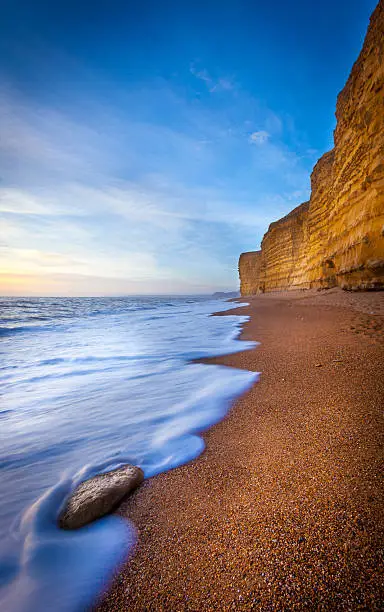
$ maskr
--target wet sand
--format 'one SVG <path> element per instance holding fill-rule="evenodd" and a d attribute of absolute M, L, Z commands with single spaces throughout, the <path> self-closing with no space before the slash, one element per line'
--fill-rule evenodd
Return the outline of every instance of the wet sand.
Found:
<path fill-rule="evenodd" d="M 99 612 L 122 610 L 136 611 L 275 610 L 382 610 L 384 606 L 383 573 L 383 490 L 382 485 L 384 381 L 384 293 L 351 294 L 335 290 L 320 292 L 298 292 L 249 298 L 250 306 L 234 311 L 252 315 L 241 336 L 262 343 L 254 350 L 204 361 L 262 372 L 259 382 L 236 402 L 226 419 L 204 434 L 207 450 L 194 462 L 146 481 L 118 512 L 136 523 L 139 544 L 98 608 Z"/>

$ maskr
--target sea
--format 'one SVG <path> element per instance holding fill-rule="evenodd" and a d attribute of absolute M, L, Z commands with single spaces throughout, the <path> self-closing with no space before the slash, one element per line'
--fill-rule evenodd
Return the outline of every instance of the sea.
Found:
<path fill-rule="evenodd" d="M 234 400 L 257 380 L 258 373 L 221 366 L 196 363 L 196 359 L 250 349 L 257 343 L 239 341 L 240 326 L 247 318 L 243 316 L 210 316 L 233 307 L 229 301 L 204 296 L 180 297 L 38 298 L 0 298 L 0 609 L 9 612 L 70 612 L 89 609 L 136 542 L 135 525 L 113 514 L 75 531 L 63 531 L 57 527 L 57 516 L 68 494 L 84 479 L 127 463 L 140 465 L 146 479 L 192 460 L 205 450 L 200 433 L 224 417 Z"/>

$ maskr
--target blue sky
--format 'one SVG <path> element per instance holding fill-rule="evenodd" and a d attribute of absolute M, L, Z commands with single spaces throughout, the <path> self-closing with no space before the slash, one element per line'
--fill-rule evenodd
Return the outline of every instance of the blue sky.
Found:
<path fill-rule="evenodd" d="M 318 157 L 331 148 L 336 98 L 360 50 L 375 0 L 324 0 L 319 4 L 305 0 L 201 1 L 81 2 L 7 0 L 2 3 L 0 25 L 0 273 L 2 294 L 95 295 L 137 293 L 198 293 L 237 288 L 237 261 L 239 252 L 256 249 L 269 224 L 309 197 L 309 174 Z"/>

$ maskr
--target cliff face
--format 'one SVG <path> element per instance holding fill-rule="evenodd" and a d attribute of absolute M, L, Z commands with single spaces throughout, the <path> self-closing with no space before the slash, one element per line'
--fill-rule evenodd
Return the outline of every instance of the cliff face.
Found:
<path fill-rule="evenodd" d="M 278 289 L 282 286 L 288 286 L 296 282 L 303 259 L 305 257 L 306 229 L 308 214 L 309 203 L 307 202 L 297 207 L 285 217 L 277 222 L 271 224 L 268 231 L 264 236 L 261 247 L 261 260 L 260 264 L 261 278 L 260 289 L 263 291 L 269 291 Z"/>
<path fill-rule="evenodd" d="M 261 257 L 261 251 L 254 251 L 241 254 L 239 261 L 240 291 L 241 295 L 250 295 L 258 293 L 260 289 L 259 284 Z"/>
<path fill-rule="evenodd" d="M 384 288 L 384 0 L 380 0 L 372 16 L 363 47 L 344 88 L 338 96 L 336 110 L 337 126 L 334 133 L 334 149 L 322 156 L 315 166 L 311 176 L 311 194 L 310 201 L 300 205 L 282 219 L 270 225 L 263 239 L 260 251 L 242 254 L 239 263 L 241 294 L 246 295 L 266 291 L 302 288 L 339 286 L 346 289 L 367 289 Z"/>

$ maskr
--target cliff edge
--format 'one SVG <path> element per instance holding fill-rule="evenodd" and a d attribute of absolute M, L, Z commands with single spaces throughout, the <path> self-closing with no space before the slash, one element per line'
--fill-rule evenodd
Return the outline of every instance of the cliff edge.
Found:
<path fill-rule="evenodd" d="M 267 291 L 306 288 L 327 288 L 337 286 L 351 290 L 384 289 L 384 0 L 380 0 L 372 15 L 361 53 L 355 63 L 345 86 L 338 96 L 336 108 L 337 125 L 334 134 L 334 148 L 319 159 L 311 175 L 311 194 L 309 202 L 303 203 L 282 219 L 271 224 L 261 243 L 261 250 L 242 254 L 239 260 L 240 290 L 243 296 Z"/>

